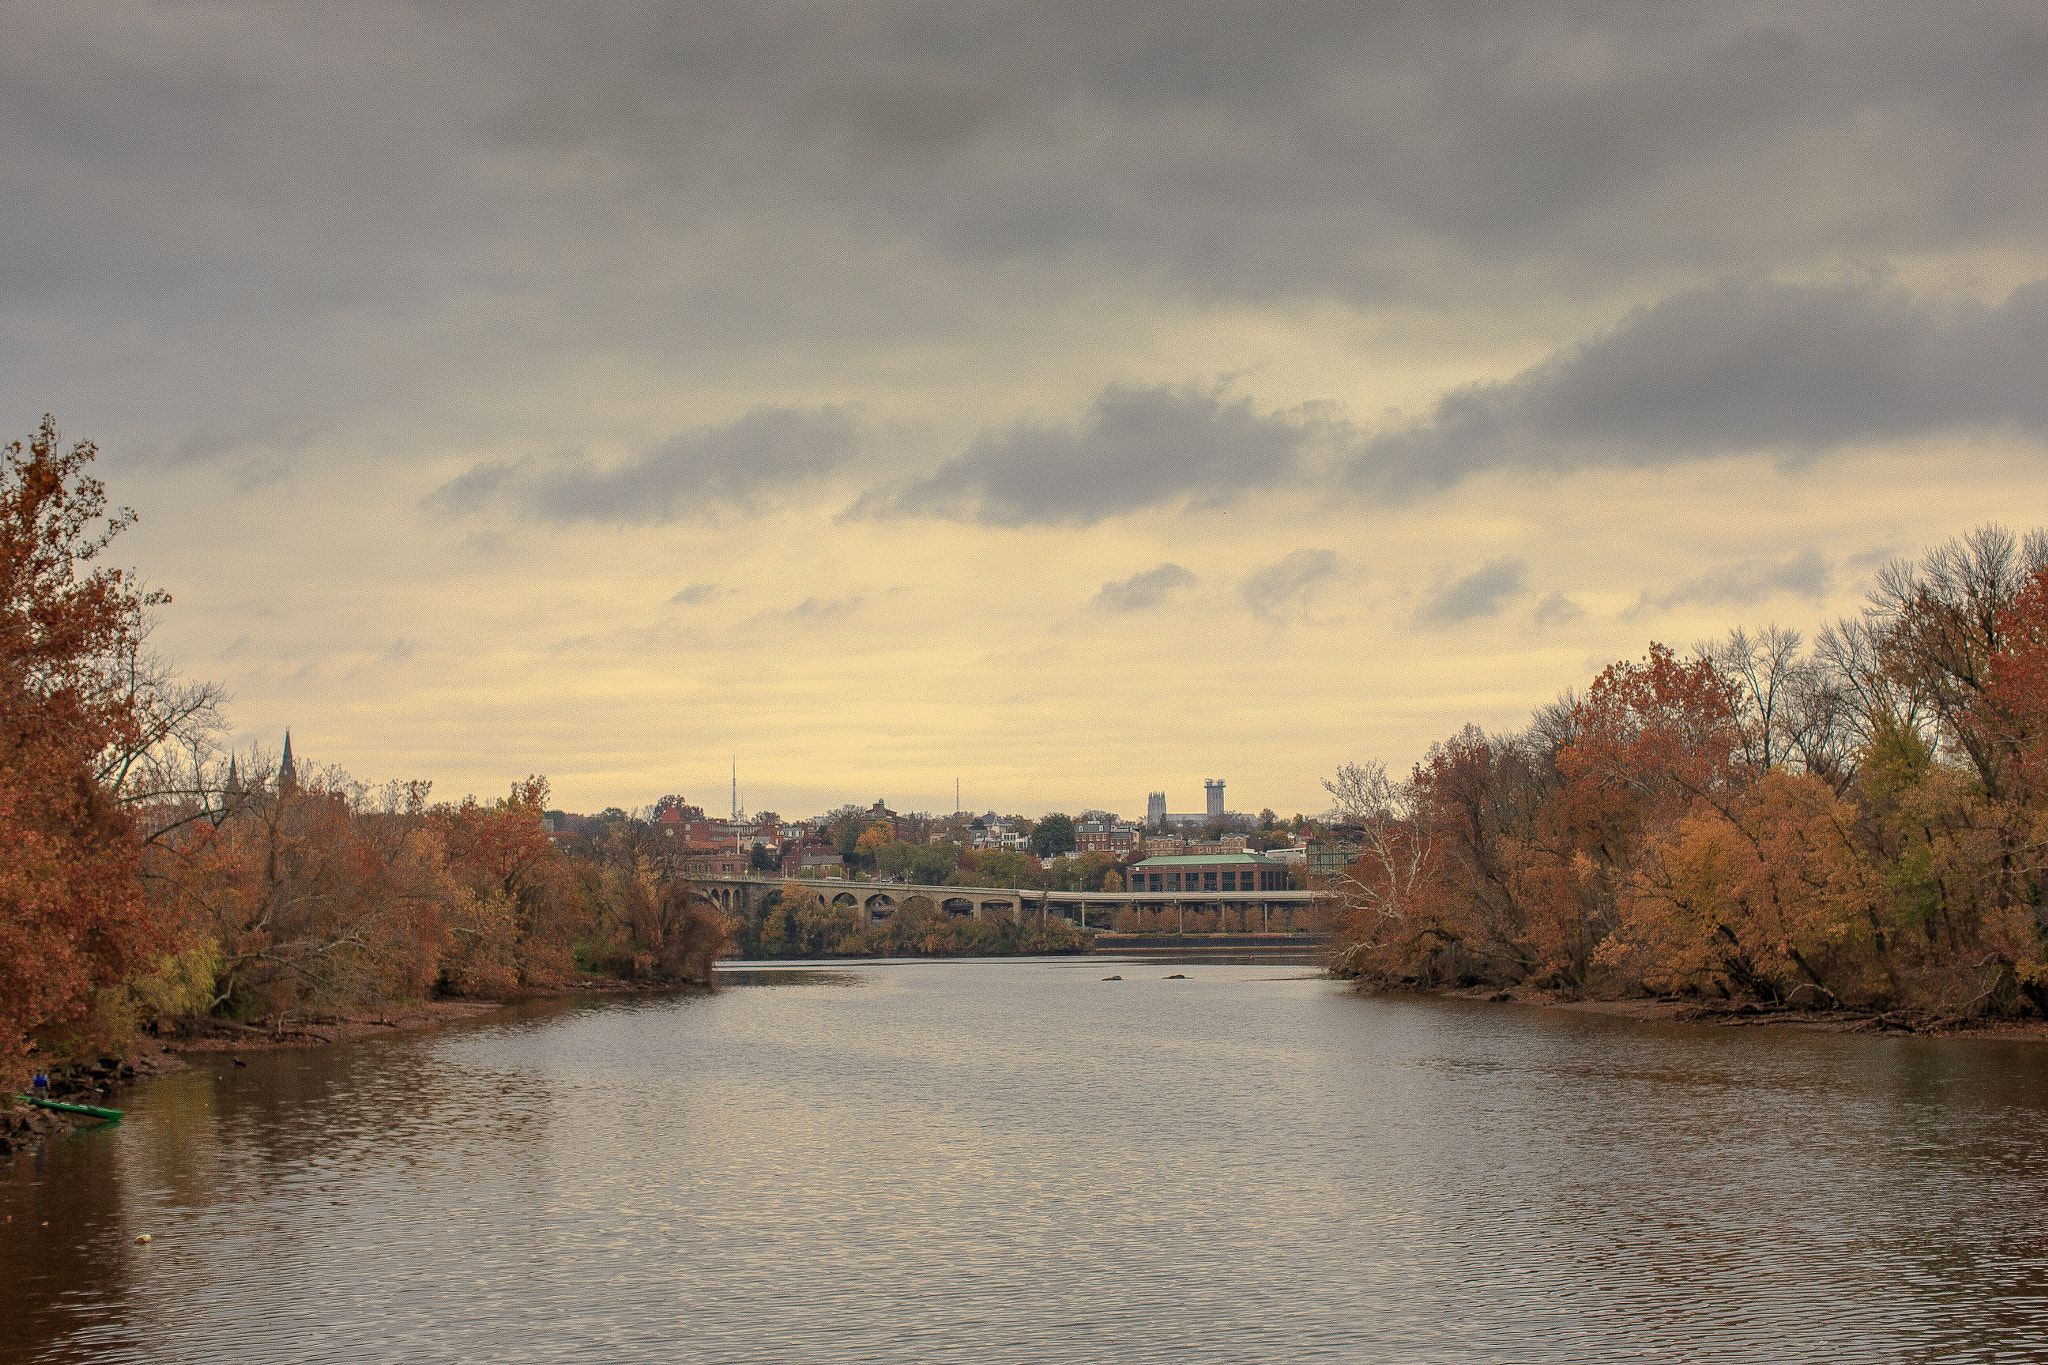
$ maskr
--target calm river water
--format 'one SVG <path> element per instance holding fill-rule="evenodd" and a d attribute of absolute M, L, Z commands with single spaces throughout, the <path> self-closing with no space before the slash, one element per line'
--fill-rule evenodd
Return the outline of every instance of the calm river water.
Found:
<path fill-rule="evenodd" d="M 738 975 L 716 996 L 534 1005 L 439 1030 L 202 1067 L 127 1091 L 128 1120 L 0 1167 L 0 1268 L 7 1307 L 0 1356 L 43 1361 L 1157 1361 L 2048 1361 L 2048 1046 L 1661 1027 L 1514 1006 L 1362 998 L 1296 968 L 1090 961 L 885 964 Z"/>

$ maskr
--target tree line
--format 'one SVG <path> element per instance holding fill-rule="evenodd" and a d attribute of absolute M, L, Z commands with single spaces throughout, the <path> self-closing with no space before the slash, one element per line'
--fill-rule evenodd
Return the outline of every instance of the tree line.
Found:
<path fill-rule="evenodd" d="M 647 840 L 621 833 L 567 855 L 550 842 L 543 824 L 546 780 L 529 777 L 496 801 L 432 802 L 426 782 L 370 788 L 329 767 L 301 774 L 275 771 L 260 755 L 225 752 L 219 689 L 181 679 L 146 643 L 154 614 L 171 600 L 102 558 L 136 515 L 109 507 L 89 441 L 65 447 L 48 417 L 32 437 L 0 450 L 0 1087 L 17 1088 L 32 1068 L 125 1046 L 143 1029 L 301 1027 L 332 1011 L 372 1011 L 435 993 L 495 997 L 592 973 L 646 981 L 705 980 L 732 931 Z"/>
<path fill-rule="evenodd" d="M 1642 658 L 1608 665 L 1585 691 L 1538 710 L 1522 731 L 1490 734 L 1471 726 L 1439 744 L 1401 781 L 1376 764 L 1347 765 L 1327 783 L 1342 819 L 1359 827 L 1362 851 L 1335 888 L 1339 971 L 1384 984 L 1522 987 L 1575 995 L 1648 993 L 1824 1009 L 1903 1010 L 1949 1018 L 2048 1013 L 2048 912 L 2042 903 L 2048 831 L 2048 535 L 1988 527 L 1881 570 L 1861 613 L 1823 628 L 1810 646 L 1792 629 L 1737 630 L 1684 656 L 1655 643 Z"/>
<path fill-rule="evenodd" d="M 757 922 L 737 924 L 738 950 L 745 956 L 766 957 L 979 956 L 1086 952 L 1089 946 L 1087 935 L 1067 919 L 1028 912 L 1019 916 L 993 915 L 983 919 L 951 914 L 929 897 L 914 894 L 901 900 L 879 923 L 869 924 L 866 908 L 829 902 L 844 884 L 827 885 L 822 892 L 814 884 L 792 880 L 770 895 Z"/>

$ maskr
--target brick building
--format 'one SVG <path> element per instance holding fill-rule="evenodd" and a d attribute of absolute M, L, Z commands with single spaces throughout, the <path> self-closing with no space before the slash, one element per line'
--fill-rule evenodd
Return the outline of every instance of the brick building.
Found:
<path fill-rule="evenodd" d="M 1104 852 L 1120 858 L 1133 851 L 1142 833 L 1141 827 L 1123 823 L 1101 822 L 1080 822 L 1075 826 L 1076 855 L 1092 852 Z"/>
<path fill-rule="evenodd" d="M 687 858 L 684 865 L 685 875 L 696 877 L 716 877 L 743 876 L 749 871 L 749 859 L 746 853 L 727 849 L 716 852 L 700 852 Z"/>

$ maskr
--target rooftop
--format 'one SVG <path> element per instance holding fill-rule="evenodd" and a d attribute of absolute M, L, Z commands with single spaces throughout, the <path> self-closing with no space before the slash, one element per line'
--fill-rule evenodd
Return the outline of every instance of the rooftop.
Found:
<path fill-rule="evenodd" d="M 1192 865 L 1201 866 L 1250 864 L 1264 866 L 1283 867 L 1282 862 L 1250 853 L 1215 854 L 1153 857 L 1145 859 L 1133 866 L 1140 868 L 1149 868 Z"/>

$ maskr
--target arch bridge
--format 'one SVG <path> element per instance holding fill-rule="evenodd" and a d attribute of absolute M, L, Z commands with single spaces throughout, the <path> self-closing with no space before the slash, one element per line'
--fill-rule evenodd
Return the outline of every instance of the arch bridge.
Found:
<path fill-rule="evenodd" d="M 1318 894 L 1308 891 L 1217 892 L 1067 892 L 821 879 L 800 881 L 831 904 L 852 908 L 857 925 L 872 926 L 887 918 L 904 899 L 923 895 L 951 916 L 977 919 L 1049 916 L 1103 924 L 1120 911 L 1132 908 L 1187 911 L 1225 909 L 1259 913 L 1263 923 L 1276 911 L 1306 909 Z M 769 896 L 783 886 L 787 878 L 746 876 L 688 878 L 699 894 L 733 918 L 757 921 Z"/>

